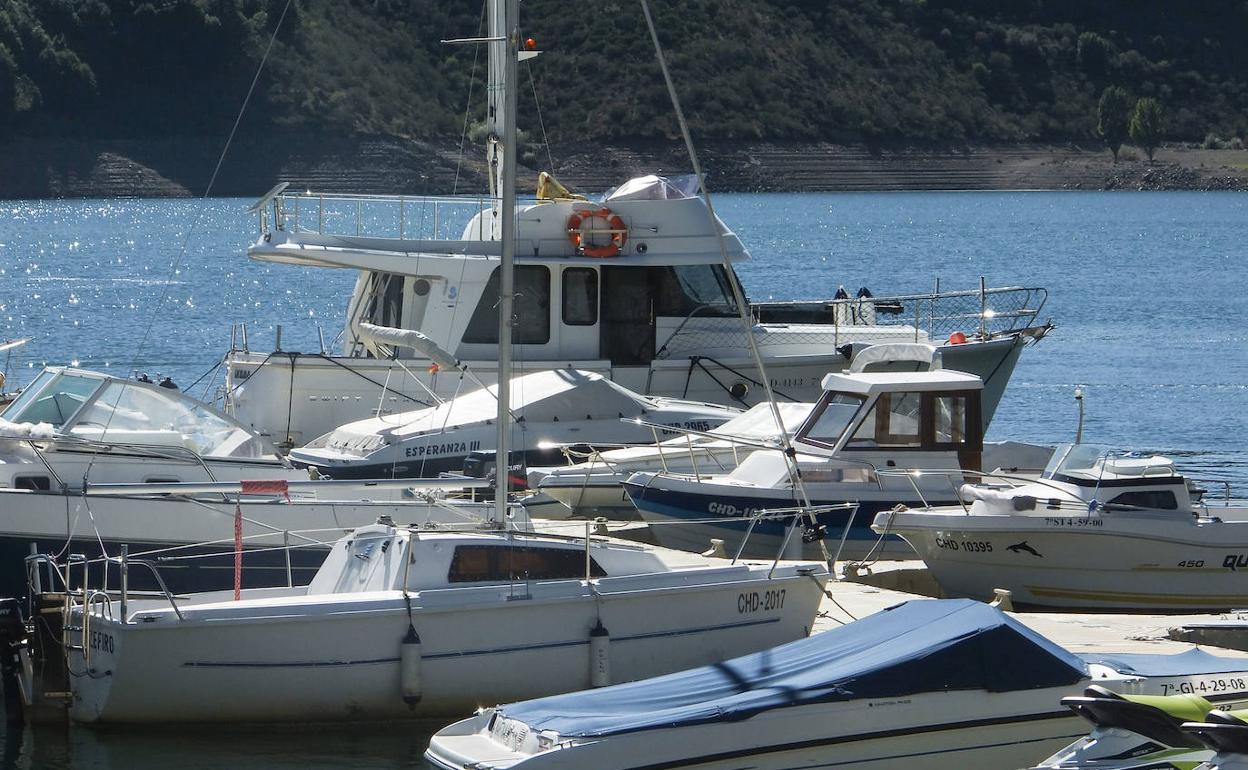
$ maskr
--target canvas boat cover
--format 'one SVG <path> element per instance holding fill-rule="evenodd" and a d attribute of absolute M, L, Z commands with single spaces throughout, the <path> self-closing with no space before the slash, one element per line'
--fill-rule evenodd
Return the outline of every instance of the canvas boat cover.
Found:
<path fill-rule="evenodd" d="M 781 646 L 714 665 L 607 688 L 526 701 L 499 707 L 502 716 L 523 722 L 533 730 L 553 730 L 563 737 L 589 738 L 634 731 L 745 719 L 766 710 L 865 698 L 898 697 L 933 691 L 976 690 L 1000 692 L 1075 685 L 1088 677 L 1083 660 L 996 609 L 972 600 L 917 600 L 901 604 L 842 627 Z"/>
<path fill-rule="evenodd" d="M 1174 654 L 1114 653 L 1082 654 L 1085 662 L 1104 665 L 1124 674 L 1146 677 L 1185 676 L 1248 671 L 1248 658 L 1217 656 L 1195 647 L 1185 652 Z"/>
<path fill-rule="evenodd" d="M 573 370 L 552 370 L 533 373 L 514 379 L 511 385 L 511 412 L 517 421 L 539 423 L 564 420 L 643 418 L 655 404 L 595 373 Z M 343 450 L 372 451 L 384 445 L 387 437 L 394 442 L 425 433 L 442 433 L 450 428 L 485 424 L 495 419 L 497 412 L 497 385 L 492 385 L 460 396 L 434 407 L 348 423 L 309 443 L 308 448 L 328 447 Z"/>

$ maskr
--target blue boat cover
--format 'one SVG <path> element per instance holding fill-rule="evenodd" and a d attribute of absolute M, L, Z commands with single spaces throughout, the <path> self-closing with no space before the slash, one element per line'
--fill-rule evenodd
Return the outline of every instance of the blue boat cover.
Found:
<path fill-rule="evenodd" d="M 641 730 L 745 719 L 767 710 L 815 703 L 902 696 L 933 691 L 980 689 L 995 692 L 1074 685 L 1088 676 L 1084 661 L 996 609 L 972 600 L 918 600 L 907 602 L 830 631 L 722 663 L 612 687 L 526 701 L 498 707 L 504 716 L 522 721 L 534 730 L 553 730 L 566 737 L 594 737 Z"/>
<path fill-rule="evenodd" d="M 1197 647 L 1185 652 L 1173 654 L 1110 654 L 1106 653 L 1081 655 L 1086 662 L 1106 665 L 1122 673 L 1148 677 L 1194 675 L 1248 671 L 1248 658 L 1236 658 L 1213 655 Z"/>

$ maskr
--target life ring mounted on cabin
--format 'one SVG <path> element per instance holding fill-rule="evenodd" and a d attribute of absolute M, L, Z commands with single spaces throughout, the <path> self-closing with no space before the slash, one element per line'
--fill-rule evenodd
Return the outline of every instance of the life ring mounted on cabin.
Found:
<path fill-rule="evenodd" d="M 628 231 L 621 217 L 605 207 L 595 209 L 573 211 L 567 221 L 567 232 L 569 240 L 578 253 L 588 257 L 607 258 L 618 256 L 627 241 Z M 607 241 L 601 244 L 592 236 L 596 234 L 609 234 Z"/>

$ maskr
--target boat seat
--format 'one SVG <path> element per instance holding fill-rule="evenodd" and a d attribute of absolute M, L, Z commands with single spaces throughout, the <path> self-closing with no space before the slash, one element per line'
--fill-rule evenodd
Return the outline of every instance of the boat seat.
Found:
<path fill-rule="evenodd" d="M 1182 727 L 1186 731 L 1196 736 L 1202 743 L 1220 754 L 1233 754 L 1248 755 L 1248 710 L 1223 711 L 1215 709 L 1209 713 L 1203 721 L 1184 723 Z"/>
<path fill-rule="evenodd" d="M 1162 456 L 1154 455 L 1147 457 L 1108 457 L 1103 459 L 1102 468 L 1106 473 L 1122 477 L 1167 476 L 1175 475 L 1175 468 L 1173 460 Z"/>
<path fill-rule="evenodd" d="M 1214 707 L 1209 701 L 1194 695 L 1152 696 L 1119 694 L 1097 685 L 1087 687 L 1083 695 L 1063 698 L 1061 703 L 1096 726 L 1100 727 L 1125 729 L 1171 747 L 1199 748 L 1202 744 L 1198 737 L 1181 728 L 1184 723 L 1204 721 Z"/>

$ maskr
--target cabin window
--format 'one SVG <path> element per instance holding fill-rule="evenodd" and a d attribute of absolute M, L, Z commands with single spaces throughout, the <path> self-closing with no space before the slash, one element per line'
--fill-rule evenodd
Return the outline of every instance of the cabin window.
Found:
<path fill-rule="evenodd" d="M 598 322 L 598 282 L 597 271 L 592 268 L 568 268 L 563 271 L 562 280 L 562 318 L 565 325 L 592 326 Z"/>
<path fill-rule="evenodd" d="M 51 490 L 51 484 L 50 477 L 46 476 L 16 476 L 13 480 L 13 485 L 15 489 L 23 490 L 47 492 Z"/>
<path fill-rule="evenodd" d="M 1178 506 L 1176 498 L 1172 490 L 1138 490 L 1123 493 L 1115 497 L 1107 503 L 1107 506 L 1120 506 L 1139 509 L 1177 510 Z"/>
<path fill-rule="evenodd" d="M 456 547 L 447 578 L 449 583 L 480 582 L 497 582 L 513 580 L 548 580 L 585 578 L 585 555 L 583 551 L 570 549 L 538 548 L 522 546 L 473 545 Z M 591 556 L 589 573 L 593 577 L 604 577 L 606 573 Z"/>
<path fill-rule="evenodd" d="M 934 424 L 934 441 L 938 444 L 963 444 L 966 439 L 966 417 L 968 409 L 968 400 L 965 394 L 938 395 L 933 398 Z"/>
<path fill-rule="evenodd" d="M 546 344 L 550 338 L 550 273 L 547 267 L 539 265 L 525 265 L 515 267 L 514 280 L 515 287 L 514 312 L 516 321 L 513 331 L 513 342 L 517 344 Z M 487 283 L 463 337 L 463 342 L 478 344 L 498 344 L 498 303 L 500 282 L 499 269 L 495 268 Z"/>
<path fill-rule="evenodd" d="M 814 417 L 802 430 L 799 437 L 803 440 L 830 447 L 834 445 L 848 426 L 854 415 L 865 401 L 864 396 L 841 392 L 832 393 L 820 404 Z"/>
<path fill-rule="evenodd" d="M 398 275 L 381 273 L 374 273 L 372 293 L 364 317 L 367 321 L 377 325 L 398 328 L 403 326 L 402 313 L 404 278 Z"/>
<path fill-rule="evenodd" d="M 920 427 L 921 394 L 917 392 L 896 392 L 880 394 L 875 405 L 849 441 L 847 447 L 861 448 L 916 447 L 920 445 Z"/>
<path fill-rule="evenodd" d="M 722 266 L 716 265 L 685 265 L 654 269 L 655 315 L 671 317 L 685 317 L 697 311 L 698 317 L 729 317 L 737 315 L 728 278 Z"/>
<path fill-rule="evenodd" d="M 982 447 L 982 433 L 978 393 L 958 392 L 894 392 L 881 394 L 870 411 L 844 446 L 848 449 L 874 449 L 878 448 L 940 450 L 946 449 L 979 451 Z"/>

